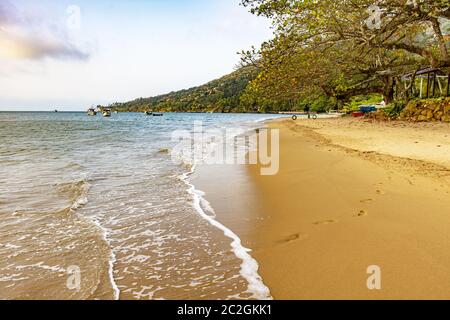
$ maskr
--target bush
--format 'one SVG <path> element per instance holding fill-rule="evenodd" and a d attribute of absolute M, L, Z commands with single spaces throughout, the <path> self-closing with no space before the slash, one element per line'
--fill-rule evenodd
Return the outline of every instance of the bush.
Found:
<path fill-rule="evenodd" d="M 406 102 L 402 100 L 397 100 L 399 101 L 394 101 L 394 102 L 390 104 L 384 109 L 383 110 L 390 118 L 394 118 L 398 117 L 403 110 L 406 106 Z"/>

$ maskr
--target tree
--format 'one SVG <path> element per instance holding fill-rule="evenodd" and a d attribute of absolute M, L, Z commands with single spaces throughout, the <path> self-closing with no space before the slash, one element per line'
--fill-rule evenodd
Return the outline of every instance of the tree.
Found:
<path fill-rule="evenodd" d="M 401 74 L 424 65 L 431 65 L 435 67 L 449 67 L 448 43 L 443 32 L 443 26 L 448 22 L 449 10 L 448 1 L 440 0 L 381 0 L 376 2 L 367 0 L 345 0 L 337 2 L 330 0 L 242 0 L 243 5 L 248 6 L 254 14 L 262 15 L 272 19 L 275 27 L 275 39 L 264 44 L 259 51 L 254 50 L 243 53 L 243 64 L 256 64 L 263 69 L 262 75 L 251 84 L 268 95 L 273 91 L 272 98 L 285 94 L 289 96 L 300 95 L 304 90 L 319 89 L 325 94 L 344 101 L 353 95 L 361 93 L 381 92 L 388 103 L 394 99 L 394 88 Z"/>

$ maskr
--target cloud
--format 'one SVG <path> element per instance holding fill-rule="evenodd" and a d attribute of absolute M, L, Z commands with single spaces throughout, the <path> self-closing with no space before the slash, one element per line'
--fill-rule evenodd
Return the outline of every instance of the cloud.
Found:
<path fill-rule="evenodd" d="M 52 37 L 45 37 L 41 36 L 33 37 L 26 35 L 9 32 L 0 31 L 0 56 L 8 58 L 23 59 L 28 59 L 39 60 L 47 57 L 51 58 L 60 59 L 85 60 L 89 59 L 89 54 L 81 50 L 75 45 L 63 39 L 59 39 Z"/>
<path fill-rule="evenodd" d="M 15 8 L 10 2 L 6 1 L 2 1 L 1 3 L 0 1 L 0 26 L 3 24 L 12 23 L 16 21 L 14 17 L 17 17 L 17 13 Z"/>
<path fill-rule="evenodd" d="M 0 5 L 0 58 L 17 59 L 40 60 L 46 58 L 74 60 L 87 60 L 89 57 L 89 53 L 81 49 L 80 46 L 70 39 L 67 30 L 63 27 L 48 23 L 41 18 L 29 17 L 23 15 L 18 11 L 16 7 L 6 0 L 1 0 Z"/>

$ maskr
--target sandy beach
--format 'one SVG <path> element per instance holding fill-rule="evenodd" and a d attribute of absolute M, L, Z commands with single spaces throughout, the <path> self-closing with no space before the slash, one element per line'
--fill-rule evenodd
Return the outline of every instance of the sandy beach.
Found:
<path fill-rule="evenodd" d="M 280 130 L 280 172 L 274 176 L 261 176 L 258 167 L 200 168 L 195 184 L 206 192 L 206 196 L 216 210 L 218 220 L 236 231 L 260 265 L 260 274 L 275 299 L 444 299 L 450 298 L 450 186 L 450 126 L 446 124 L 414 124 L 398 122 L 384 123 L 344 118 L 339 119 L 271 121 L 268 126 Z M 369 266 L 378 266 L 381 270 L 381 290 L 368 290 L 367 283 Z"/>

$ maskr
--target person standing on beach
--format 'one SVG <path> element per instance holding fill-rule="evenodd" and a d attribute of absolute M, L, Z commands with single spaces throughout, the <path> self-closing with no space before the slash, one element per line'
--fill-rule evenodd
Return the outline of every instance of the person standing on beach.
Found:
<path fill-rule="evenodd" d="M 305 108 L 304 109 L 304 110 L 307 114 L 308 115 L 308 119 L 312 118 L 311 117 L 310 112 L 310 108 L 309 104 L 306 104 Z"/>

